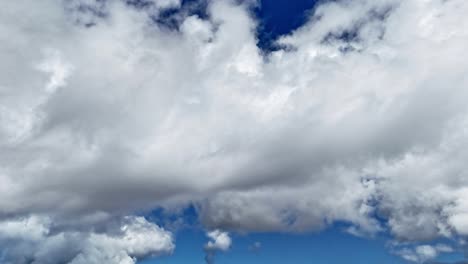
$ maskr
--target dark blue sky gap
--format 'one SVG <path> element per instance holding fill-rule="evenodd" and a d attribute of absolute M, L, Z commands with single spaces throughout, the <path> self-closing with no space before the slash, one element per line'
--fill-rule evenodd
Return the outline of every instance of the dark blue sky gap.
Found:
<path fill-rule="evenodd" d="M 259 48 L 267 53 L 280 48 L 274 45 L 274 41 L 280 36 L 290 33 L 304 24 L 311 13 L 318 3 L 330 0 L 259 0 L 258 4 L 252 7 L 252 14 L 258 20 L 257 35 Z M 209 19 L 207 8 L 210 0 L 182 0 L 181 8 L 172 8 L 165 10 L 157 16 L 152 17 L 153 21 L 161 26 L 170 30 L 177 30 L 183 18 L 188 15 L 196 15 L 204 19 Z M 137 9 L 142 9 L 150 7 L 153 3 L 149 0 L 125 0 L 127 5 Z M 83 4 L 75 11 L 87 13 L 91 13 L 99 17 L 105 17 L 106 14 L 100 10 L 96 10 L 94 6 Z M 107 0 L 94 0 L 105 6 Z M 92 26 L 96 23 L 92 22 L 84 25 L 88 27 Z M 242 2 L 247 0 L 236 0 Z"/>
<path fill-rule="evenodd" d="M 254 13 L 259 21 L 259 25 L 257 29 L 258 45 L 262 50 L 267 51 L 277 50 L 279 47 L 274 46 L 274 41 L 280 36 L 290 33 L 301 26 L 306 22 L 309 15 L 319 2 L 324 2 L 317 0 L 261 0 L 259 5 L 254 9 Z"/>
<path fill-rule="evenodd" d="M 307 17 L 316 5 L 325 0 L 261 0 L 257 6 L 253 7 L 252 12 L 254 16 L 258 19 L 259 25 L 257 29 L 258 46 L 265 52 L 276 50 L 279 48 L 274 45 L 274 41 L 280 36 L 290 33 L 301 26 L 307 21 Z M 190 15 L 197 15 L 204 19 L 208 19 L 207 7 L 209 0 L 182 0 L 181 8 L 175 8 L 166 10 L 158 17 L 152 18 L 155 22 L 169 29 L 177 29 L 180 23 L 181 14 Z M 127 4 L 131 5 L 137 8 L 143 8 L 150 3 L 146 0 L 127 0 Z"/>

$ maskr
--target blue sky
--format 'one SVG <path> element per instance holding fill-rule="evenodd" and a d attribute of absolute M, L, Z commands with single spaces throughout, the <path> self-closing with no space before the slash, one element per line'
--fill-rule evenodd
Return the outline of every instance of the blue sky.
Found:
<path fill-rule="evenodd" d="M 254 11 L 255 16 L 259 19 L 260 26 L 258 28 L 259 46 L 264 49 L 271 49 L 271 41 L 282 35 L 287 34 L 303 25 L 314 8 L 319 1 L 315 0 L 307 0 L 289 1 L 285 0 L 271 1 L 265 0 L 260 2 L 259 6 Z"/>
<path fill-rule="evenodd" d="M 243 233 L 235 232 L 231 234 L 232 244 L 228 251 L 216 253 L 215 263 L 235 264 L 239 263 L 250 264 L 266 263 L 273 264 L 282 264 L 286 262 L 297 264 L 338 264 L 342 263 L 365 264 L 373 263 L 384 264 L 404 264 L 409 263 L 396 254 L 392 254 L 390 245 L 392 238 L 388 233 L 383 232 L 375 236 L 359 237 L 346 232 L 348 225 L 343 223 L 336 223 L 323 230 L 303 233 L 280 233 L 276 232 L 262 233 Z M 205 255 L 203 248 L 207 241 L 206 231 L 197 220 L 196 210 L 190 206 L 183 214 L 176 217 L 162 213 L 161 209 L 145 217 L 163 226 L 171 221 L 166 220 L 184 219 L 184 225 L 175 229 L 177 247 L 172 255 L 147 259 L 137 262 L 141 264 L 151 264 L 155 263 L 168 264 L 183 264 L 188 263 L 203 264 Z M 463 253 L 455 252 L 439 256 L 433 263 L 455 263 L 464 259 Z M 450 243 L 450 240 L 441 239 L 438 243 Z"/>
<path fill-rule="evenodd" d="M 226 252 L 219 253 L 215 263 L 224 263 L 228 264 L 241 263 L 249 264 L 260 263 L 282 264 L 286 261 L 301 264 L 313 263 L 324 264 L 346 263 L 348 261 L 358 264 L 377 263 L 387 264 L 404 263 L 399 257 L 390 255 L 384 246 L 386 242 L 382 239 L 361 239 L 348 234 L 344 234 L 337 228 L 331 228 L 320 233 L 300 234 L 255 234 L 237 235 L 233 236 L 233 244 L 231 249 Z M 200 264 L 204 263 L 204 252 L 200 246 L 207 241 L 204 232 L 195 230 L 181 232 L 178 234 L 176 251 L 172 256 L 160 258 L 152 260 L 142 261 L 139 263 L 159 263 L 176 264 L 189 263 Z M 248 249 L 256 242 L 261 242 L 261 247 L 256 253 Z"/>

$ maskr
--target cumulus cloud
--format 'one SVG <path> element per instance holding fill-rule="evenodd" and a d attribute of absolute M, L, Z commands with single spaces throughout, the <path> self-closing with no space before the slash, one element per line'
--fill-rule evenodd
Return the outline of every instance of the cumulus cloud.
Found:
<path fill-rule="evenodd" d="M 105 263 L 126 264 L 134 264 L 138 258 L 149 256 L 157 256 L 171 253 L 174 248 L 172 234 L 151 223 L 140 217 L 124 217 L 119 226 L 106 232 L 80 231 L 60 231 L 54 230 L 53 224 L 49 218 L 38 216 L 5 220 L 0 222 L 0 241 L 7 249 L 2 255 L 1 262 L 7 264 L 36 263 L 40 264 L 44 263 L 91 264 Z"/>
<path fill-rule="evenodd" d="M 209 264 L 214 263 L 215 254 L 219 251 L 226 251 L 231 247 L 232 241 L 228 233 L 218 230 L 214 230 L 206 233 L 207 236 L 210 240 L 206 243 L 205 247 L 204 247 L 206 255 L 205 256 L 205 261 Z"/>
<path fill-rule="evenodd" d="M 208 232 L 207 235 L 210 239 L 205 246 L 206 251 L 207 250 L 216 250 L 225 251 L 229 249 L 231 245 L 232 241 L 227 232 L 223 232 L 219 230 L 213 230 L 215 231 Z"/>
<path fill-rule="evenodd" d="M 61 236 L 77 237 L 86 234 L 84 245 L 69 247 L 65 252 L 81 249 L 81 260 L 90 263 L 93 258 L 132 259 L 151 250 L 131 251 L 119 242 L 125 231 L 118 238 L 94 231 L 105 226 L 97 215 L 119 222 L 122 217 L 161 206 L 168 208 L 194 204 L 205 227 L 211 230 L 300 232 L 320 229 L 338 221 L 349 223 L 351 234 L 366 235 L 388 230 L 399 241 L 428 241 L 440 237 L 454 239 L 468 234 L 467 173 L 468 125 L 466 101 L 468 90 L 466 47 L 468 40 L 468 3 L 464 0 L 442 1 L 360 0 L 323 2 L 315 11 L 304 26 L 277 41 L 280 50 L 265 54 L 256 45 L 255 29 L 258 23 L 249 11 L 250 2 L 216 0 L 208 2 L 206 19 L 186 12 L 177 17 L 177 29 L 169 30 L 155 22 L 163 9 L 179 7 L 180 1 L 150 1 L 145 5 L 123 1 L 93 1 L 17 0 L 4 3 L 0 12 L 0 196 L 0 218 L 4 226 L 0 240 L 10 239 L 7 232 L 16 232 L 15 242 L 9 252 L 20 252 L 23 247 L 34 247 L 33 253 L 51 254 L 60 250 L 39 248 L 47 244 L 55 247 Z M 43 215 L 62 230 L 56 234 L 41 234 L 49 228 L 43 223 L 31 234 L 51 242 L 38 244 L 15 229 L 14 219 L 34 219 L 34 215 Z M 10 260 L 16 263 L 32 257 L 12 254 Z M 95 251 L 99 243 L 113 244 L 108 251 Z M 430 256 L 432 251 L 424 248 L 409 254 Z"/>

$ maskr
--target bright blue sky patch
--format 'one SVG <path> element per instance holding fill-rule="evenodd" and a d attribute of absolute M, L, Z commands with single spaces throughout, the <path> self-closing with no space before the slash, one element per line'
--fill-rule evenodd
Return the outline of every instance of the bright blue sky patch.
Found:
<path fill-rule="evenodd" d="M 410 263 L 400 256 L 402 249 L 420 244 L 404 242 L 399 245 L 393 245 L 391 234 L 385 233 L 370 237 L 359 237 L 346 232 L 349 225 L 342 223 L 336 223 L 321 231 L 298 234 L 288 233 L 231 233 L 232 244 L 228 251 L 215 253 L 215 263 L 230 264 L 257 264 L 261 263 L 276 264 L 283 264 L 287 262 L 298 264 L 339 264 L 343 263 L 364 264 L 372 263 L 387 264 L 402 264 Z M 195 208 L 190 206 L 181 214 L 174 215 L 166 214 L 162 210 L 158 210 L 146 217 L 163 226 L 167 224 L 167 228 L 174 228 L 177 246 L 173 254 L 169 256 L 145 259 L 137 263 L 142 264 L 185 264 L 189 262 L 195 264 L 204 264 L 205 252 L 203 246 L 208 240 L 205 230 L 198 222 Z M 458 252 L 447 252 L 429 262 L 435 264 L 455 264 L 464 259 L 463 253 Z M 440 245 L 450 245 L 450 240 L 440 239 L 432 243 Z M 184 219 L 185 226 L 175 226 L 171 223 L 177 222 L 177 219 Z"/>
<path fill-rule="evenodd" d="M 257 30 L 258 42 L 259 47 L 265 50 L 274 50 L 278 48 L 273 45 L 273 43 L 279 36 L 291 33 L 291 32 L 304 24 L 313 12 L 313 8 L 321 1 L 315 0 L 300 0 L 296 1 L 280 0 L 262 0 L 256 9 L 254 9 L 254 13 L 259 21 L 259 26 Z"/>
<path fill-rule="evenodd" d="M 338 226 L 318 233 L 298 234 L 265 234 L 233 235 L 233 245 L 229 251 L 217 253 L 216 263 L 233 264 L 239 263 L 250 264 L 266 263 L 273 264 L 283 264 L 287 262 L 298 264 L 308 264 L 312 263 L 323 264 L 339 264 L 351 261 L 356 264 L 378 263 L 385 264 L 401 264 L 406 263 L 400 258 L 389 253 L 385 246 L 386 241 L 382 239 L 363 239 L 342 232 Z M 207 240 L 204 232 L 197 230 L 186 230 L 178 234 L 177 241 L 177 247 L 173 255 L 152 260 L 140 261 L 141 264 L 159 263 L 170 264 L 184 264 L 188 262 L 195 264 L 204 264 L 204 252 L 201 246 Z M 259 241 L 261 247 L 253 252 L 252 246 Z"/>

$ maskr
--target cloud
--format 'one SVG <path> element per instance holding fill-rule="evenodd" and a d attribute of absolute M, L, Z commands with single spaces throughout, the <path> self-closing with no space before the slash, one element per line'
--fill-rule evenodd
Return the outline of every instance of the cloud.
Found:
<path fill-rule="evenodd" d="M 209 264 L 214 263 L 216 253 L 220 251 L 226 251 L 231 247 L 232 241 L 228 233 L 218 230 L 215 230 L 211 231 L 206 233 L 208 234 L 206 234 L 210 240 L 206 244 L 204 248 L 205 252 L 205 261 Z"/>
<path fill-rule="evenodd" d="M 55 231 L 52 223 L 48 217 L 32 216 L 28 218 L 19 218 L 0 222 L 0 241 L 7 249 L 2 256 L 2 263 L 64 263 L 75 264 L 84 263 L 91 264 L 96 263 L 134 264 L 138 258 L 149 256 L 158 256 L 164 254 L 170 254 L 174 248 L 172 234 L 151 223 L 140 217 L 124 217 L 115 230 L 107 230 L 107 232 L 81 231 Z"/>
<path fill-rule="evenodd" d="M 249 11 L 249 4 L 221 0 L 208 2 L 206 18 L 182 12 L 177 19 L 177 29 L 171 30 L 157 23 L 161 10 L 180 5 L 179 1 L 164 1 L 144 7 L 122 1 L 36 1 L 20 0 L 6 2 L 0 12 L 0 192 L 0 219 L 5 223 L 40 215 L 71 237 L 86 234 L 85 245 L 69 246 L 90 253 L 81 260 L 90 262 L 97 243 L 112 243 L 111 250 L 98 252 L 131 261 L 134 252 L 122 252 L 120 244 L 107 233 L 101 215 L 111 222 L 120 222 L 122 217 L 160 207 L 171 209 L 194 204 L 205 228 L 245 232 L 301 232 L 322 229 L 337 221 L 349 223 L 351 233 L 362 235 L 390 232 L 397 240 L 408 242 L 430 241 L 439 237 L 455 239 L 468 233 L 466 194 L 468 189 L 466 160 L 468 156 L 467 109 L 466 45 L 468 41 L 468 3 L 463 0 L 441 1 L 360 0 L 324 2 L 315 11 L 304 26 L 278 40 L 280 50 L 266 54 L 257 47 L 256 28 L 258 23 Z M 40 246 L 20 234 L 16 239 L 18 247 Z M 60 239 L 38 233 L 39 238 L 49 241 Z M 411 254 L 430 256 L 430 249 L 421 254 L 411 249 Z"/>
<path fill-rule="evenodd" d="M 429 263 L 427 262 L 433 260 L 441 253 L 449 253 L 454 251 L 450 246 L 442 244 L 438 244 L 434 246 L 428 245 L 420 245 L 413 248 L 404 248 L 397 251 L 396 250 L 396 254 L 400 255 L 404 259 L 412 262 L 423 263 Z"/>
<path fill-rule="evenodd" d="M 223 232 L 219 230 L 213 230 L 215 231 L 208 232 L 207 235 L 210 239 L 205 246 L 205 249 L 210 251 L 212 250 L 216 250 L 225 251 L 229 249 L 231 245 L 232 241 L 227 232 Z"/>

